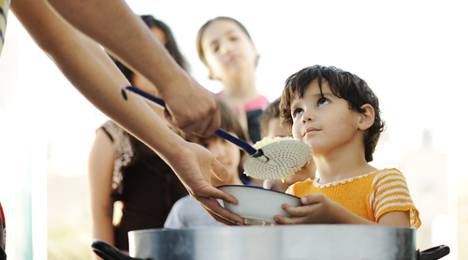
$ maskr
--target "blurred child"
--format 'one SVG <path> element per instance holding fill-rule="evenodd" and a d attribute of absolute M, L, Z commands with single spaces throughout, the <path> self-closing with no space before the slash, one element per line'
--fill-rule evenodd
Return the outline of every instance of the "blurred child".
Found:
<path fill-rule="evenodd" d="M 280 114 L 279 105 L 282 98 L 277 98 L 276 100 L 269 104 L 263 113 L 260 119 L 260 126 L 262 138 L 267 138 L 272 139 L 275 137 L 287 137 L 292 136 L 288 128 L 282 126 L 280 120 Z M 309 178 L 314 179 L 315 175 L 316 168 L 313 159 L 311 159 L 310 163 L 306 164 L 305 167 L 300 170 L 293 175 L 287 177 L 283 180 L 273 179 L 263 181 L 263 188 L 275 190 L 285 192 L 289 186 L 299 181 L 303 181 Z"/>
<path fill-rule="evenodd" d="M 252 38 L 247 29 L 242 23 L 235 19 L 230 17 L 221 16 L 209 20 L 199 29 L 196 40 L 197 50 L 200 59 L 208 69 L 210 79 L 221 81 L 224 89 L 216 95 L 226 101 L 234 110 L 237 115 L 240 122 L 246 132 L 250 142 L 255 143 L 261 139 L 259 120 L 264 108 L 268 105 L 269 101 L 264 95 L 260 94 L 257 88 L 255 72 L 260 56 L 256 48 Z M 262 186 L 263 180 L 253 178 L 246 175 L 241 175 L 241 180 L 247 185 Z"/>
<path fill-rule="evenodd" d="M 255 72 L 259 59 L 259 55 L 251 36 L 246 28 L 242 23 L 235 19 L 230 17 L 221 16 L 209 20 L 199 29 L 196 40 L 197 50 L 200 59 L 208 69 L 210 79 L 219 80 L 223 86 L 223 90 L 217 95 L 222 99 L 226 101 L 235 111 L 248 134 L 249 139 L 254 143 L 261 139 L 259 119 L 263 110 L 269 102 L 267 98 L 259 93 L 256 84 Z"/>
<path fill-rule="evenodd" d="M 381 119 L 378 99 L 366 82 L 357 76 L 334 67 L 315 66 L 302 69 L 288 78 L 282 96 L 280 108 L 283 125 L 292 130 L 293 137 L 310 145 L 313 150 L 313 157 L 317 167 L 319 178 L 296 183 L 288 189 L 288 193 L 301 197 L 302 206 L 297 207 L 283 206 L 283 208 L 294 216 L 289 218 L 276 215 L 274 220 L 281 224 L 326 223 L 373 224 L 418 228 L 421 224 L 418 211 L 412 200 L 403 174 L 395 168 L 377 169 L 369 164 L 373 159 L 373 152 L 385 125 Z"/>
<path fill-rule="evenodd" d="M 241 158 L 244 153 L 239 147 L 226 140 L 214 135 L 208 138 L 202 138 L 196 135 L 190 135 L 188 139 L 203 146 L 209 150 L 218 161 L 222 163 L 229 173 L 229 177 L 225 181 L 221 181 L 213 175 L 211 181 L 214 187 L 228 184 L 243 185 L 239 174 L 243 174 L 243 168 L 241 162 Z M 203 226 L 226 226 L 214 220 L 195 199 L 188 195 L 176 201 L 170 212 L 164 225 L 165 228 L 177 228 Z M 220 99 L 221 124 L 221 128 L 226 131 L 242 140 L 246 141 L 246 135 L 235 113 L 229 105 Z"/>

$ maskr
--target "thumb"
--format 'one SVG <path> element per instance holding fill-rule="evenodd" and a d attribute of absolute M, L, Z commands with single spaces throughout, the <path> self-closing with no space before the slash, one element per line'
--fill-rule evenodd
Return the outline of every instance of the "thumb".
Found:
<path fill-rule="evenodd" d="M 225 167 L 219 162 L 215 159 L 212 162 L 211 167 L 213 174 L 221 181 L 223 181 L 227 179 L 229 174 L 228 173 Z"/>
<path fill-rule="evenodd" d="M 318 203 L 322 201 L 322 195 L 324 194 L 318 193 L 312 193 L 301 197 L 301 200 L 302 204 L 307 205 L 314 204 Z"/>

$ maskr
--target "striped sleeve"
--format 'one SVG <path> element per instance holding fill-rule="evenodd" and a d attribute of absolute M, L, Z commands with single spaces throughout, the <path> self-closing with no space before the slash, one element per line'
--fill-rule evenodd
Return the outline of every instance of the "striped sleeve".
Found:
<path fill-rule="evenodd" d="M 414 204 L 410 195 L 406 181 L 402 173 L 395 169 L 390 169 L 379 174 L 374 178 L 372 186 L 373 192 L 369 199 L 369 205 L 371 206 L 374 216 L 376 222 L 378 222 L 380 217 L 384 214 L 393 211 L 409 211 L 410 215 L 411 227 L 419 228 L 421 224 L 419 217 L 419 213 Z"/>

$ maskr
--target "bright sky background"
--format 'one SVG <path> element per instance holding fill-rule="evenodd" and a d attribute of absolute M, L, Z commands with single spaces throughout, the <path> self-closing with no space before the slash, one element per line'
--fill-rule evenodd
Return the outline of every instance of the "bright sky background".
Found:
<path fill-rule="evenodd" d="M 466 148 L 468 144 L 466 115 L 468 63 L 467 11 L 468 5 L 466 1 L 296 1 L 223 1 L 215 0 L 193 1 L 167 1 L 135 0 L 127 1 L 136 14 L 152 14 L 170 26 L 183 53 L 190 63 L 193 75 L 202 85 L 215 92 L 221 91 L 221 84 L 208 79 L 208 72 L 196 55 L 195 40 L 197 31 L 207 20 L 219 16 L 231 16 L 244 24 L 249 31 L 261 56 L 257 70 L 257 89 L 271 101 L 280 95 L 284 81 L 288 76 L 304 67 L 317 64 L 332 65 L 351 72 L 365 79 L 380 99 L 383 118 L 388 126 L 376 153 L 374 165 L 378 167 L 392 167 L 408 152 L 420 147 L 424 128 L 431 131 L 436 150 L 448 153 L 451 176 L 456 180 L 468 178 L 467 168 L 464 163 L 468 155 Z M 86 162 L 95 129 L 107 119 L 72 87 L 46 55 L 37 48 L 10 11 L 4 49 L 0 61 L 0 75 L 2 82 L 0 88 L 0 157 L 0 181 L 8 180 L 15 166 L 24 162 L 25 151 L 32 140 L 42 146 L 51 141 L 55 141 L 54 153 L 46 155 L 54 158 L 56 171 L 65 174 L 86 174 Z M 0 196 L 5 195 L 7 191 L 0 191 Z"/>
<path fill-rule="evenodd" d="M 257 71 L 257 86 L 260 92 L 272 100 L 280 95 L 284 80 L 291 74 L 304 67 L 316 64 L 333 65 L 356 74 L 365 79 L 381 100 L 382 116 L 388 125 L 387 135 L 392 143 L 382 142 L 387 150 L 399 148 L 386 156 L 393 157 L 403 153 L 402 148 L 409 149 L 420 146 L 422 129 L 428 129 L 433 133 L 435 146 L 444 151 L 456 148 L 467 124 L 461 113 L 465 111 L 463 90 L 468 84 L 464 79 L 468 68 L 468 49 L 466 1 L 395 1 L 388 3 L 368 1 L 290 1 L 286 5 L 284 1 L 249 1 L 128 1 L 132 9 L 138 14 L 151 14 L 167 23 L 172 28 L 180 48 L 192 67 L 192 74 L 202 85 L 215 92 L 222 90 L 219 83 L 208 79 L 207 70 L 199 60 L 195 48 L 195 37 L 200 26 L 209 19 L 222 15 L 234 17 L 247 27 L 261 56 Z M 90 134 L 83 129 L 98 126 L 104 117 L 89 117 L 99 114 L 68 82 L 49 59 L 35 45 L 10 12 L 6 43 L 0 63 L 1 68 L 15 68 L 11 64 L 18 65 L 18 72 L 4 72 L 0 75 L 17 76 L 9 81 L 20 86 L 15 89 L 1 86 L 1 95 L 8 95 L 9 110 L 36 122 L 48 138 L 73 137 L 73 139 Z M 19 60 L 5 64 L 9 56 L 19 55 Z M 27 107 L 19 101 L 28 101 Z M 85 168 L 78 166 L 79 172 Z M 376 163 L 380 158 L 376 155 Z"/>

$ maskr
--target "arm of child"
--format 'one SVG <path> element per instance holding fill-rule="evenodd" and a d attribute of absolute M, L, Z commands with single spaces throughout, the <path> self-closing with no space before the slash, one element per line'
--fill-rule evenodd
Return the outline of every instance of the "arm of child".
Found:
<path fill-rule="evenodd" d="M 375 225 L 379 224 L 384 225 L 406 227 L 410 227 L 410 221 L 409 212 L 397 211 L 392 211 L 385 214 L 380 218 L 378 223 L 365 219 L 351 212 L 347 209 L 339 204 L 331 200 L 325 195 L 321 193 L 313 193 L 301 197 L 301 201 L 305 206 L 293 207 L 283 203 L 282 209 L 294 216 L 290 218 L 278 215 L 274 216 L 275 221 L 280 224 L 330 224 L 334 223 L 349 224 L 362 224 Z"/>
<path fill-rule="evenodd" d="M 112 142 L 102 128 L 96 131 L 96 136 L 89 155 L 88 164 L 88 177 L 90 189 L 90 196 L 92 219 L 92 234 L 94 239 L 99 239 L 108 243 L 114 246 L 114 234 L 112 222 L 113 212 L 113 201 L 111 197 L 112 187 L 112 177 L 115 157 Z M 101 259 L 96 257 L 95 259 Z"/>

